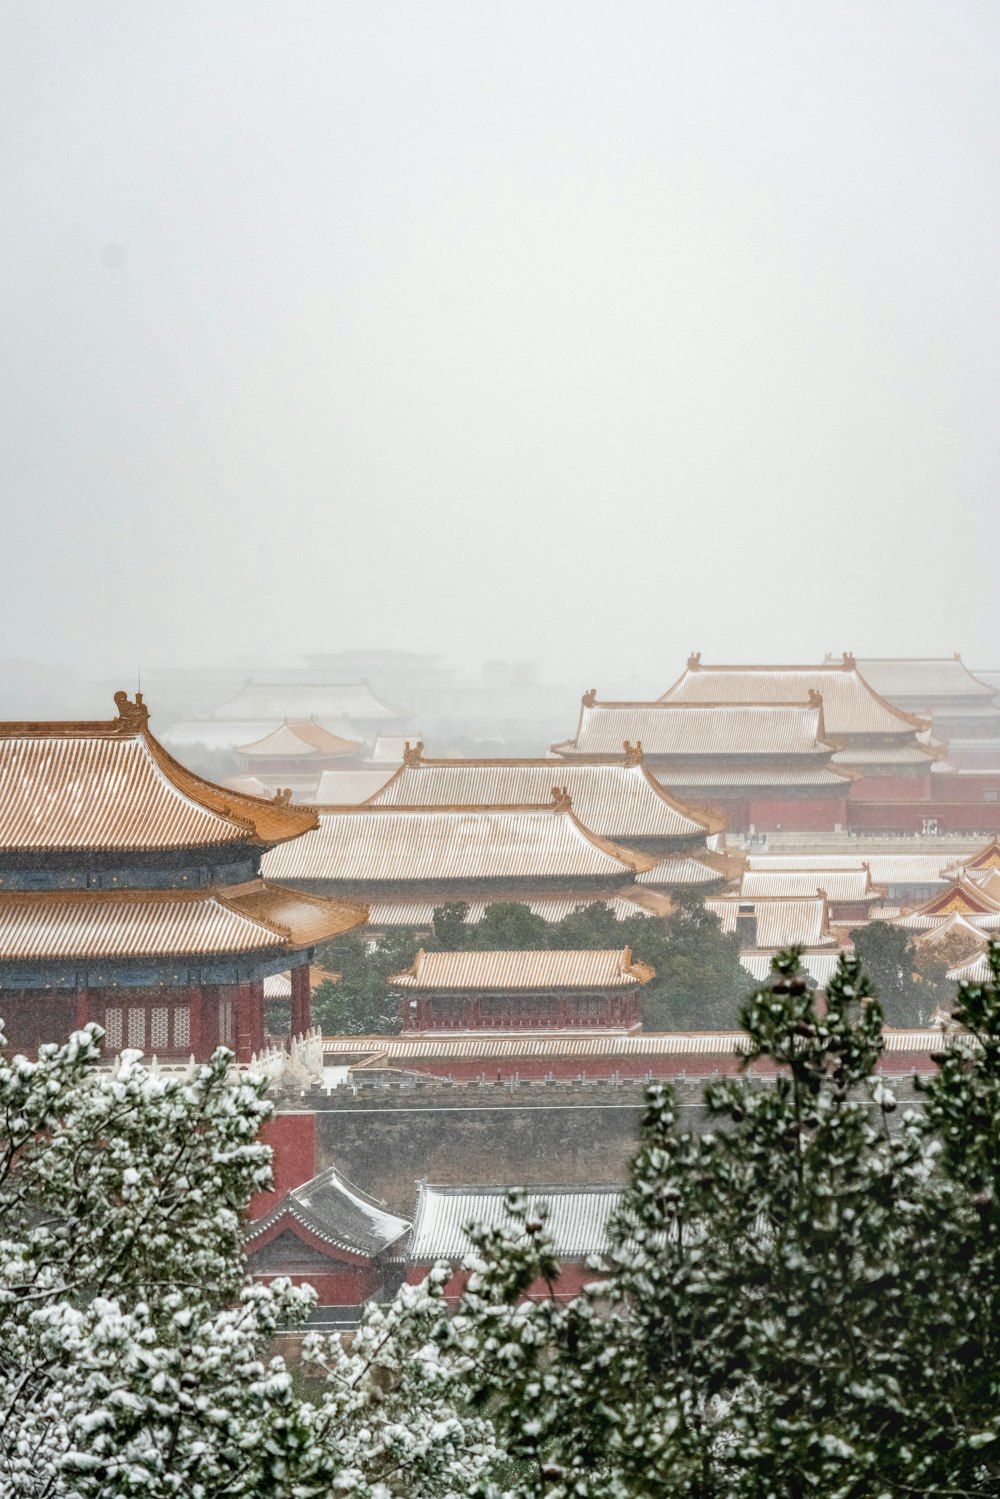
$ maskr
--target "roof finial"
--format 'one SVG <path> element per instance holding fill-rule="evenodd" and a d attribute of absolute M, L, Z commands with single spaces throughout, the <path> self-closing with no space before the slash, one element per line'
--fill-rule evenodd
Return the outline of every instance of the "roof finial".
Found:
<path fill-rule="evenodd" d="M 424 745 L 424 741 L 418 740 L 413 746 L 407 739 L 403 754 L 403 763 L 407 766 L 412 767 L 416 767 L 421 764 Z"/>
<path fill-rule="evenodd" d="M 857 666 L 857 662 L 853 653 L 848 651 L 843 653 L 843 666 L 845 670 L 854 670 Z"/>
<path fill-rule="evenodd" d="M 553 802 L 553 806 L 555 810 L 569 812 L 572 808 L 572 800 L 567 786 L 553 786 L 552 790 Z"/>
<path fill-rule="evenodd" d="M 118 710 L 118 718 L 116 726 L 120 731 L 128 733 L 140 732 L 148 726 L 148 709 L 144 703 L 142 693 L 137 690 L 134 702 L 130 700 L 127 691 L 119 690 L 114 695 L 114 701 Z"/>
<path fill-rule="evenodd" d="M 822 694 L 816 688 L 808 688 L 808 698 L 809 706 L 813 708 L 820 708 L 823 704 Z"/>
<path fill-rule="evenodd" d="M 626 766 L 633 766 L 641 763 L 643 756 L 642 744 L 641 740 L 637 741 L 634 745 L 626 739 L 623 745 L 624 757 Z"/>
<path fill-rule="evenodd" d="M 273 803 L 281 805 L 288 805 L 291 801 L 292 792 L 291 788 L 277 788 L 273 798 Z"/>
<path fill-rule="evenodd" d="M 581 700 L 581 705 L 585 708 L 590 708 L 595 705 L 597 697 L 597 688 L 592 688 L 583 693 Z"/>
<path fill-rule="evenodd" d="M 700 669 L 701 657 L 701 651 L 690 654 L 687 663 L 687 669 L 693 671 Z"/>

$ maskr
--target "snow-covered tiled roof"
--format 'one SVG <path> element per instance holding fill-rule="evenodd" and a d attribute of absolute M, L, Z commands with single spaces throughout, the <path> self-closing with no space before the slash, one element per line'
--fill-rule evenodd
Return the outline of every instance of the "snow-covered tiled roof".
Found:
<path fill-rule="evenodd" d="M 588 829 L 612 840 L 623 838 L 689 838 L 719 830 L 719 823 L 675 801 L 640 763 L 561 764 L 550 759 L 529 760 L 426 761 L 404 765 L 372 798 L 372 805 L 435 806 L 537 805 L 549 801 L 556 783 L 569 793 L 575 814 Z"/>
<path fill-rule="evenodd" d="M 330 938 L 363 922 L 366 908 L 255 881 L 245 886 L 191 890 L 152 890 L 0 892 L 0 957 L 4 962 L 57 961 L 77 959 L 128 959 L 161 955 L 180 957 L 294 949 Z"/>
<path fill-rule="evenodd" d="M 883 892 L 873 885 L 868 870 L 840 870 L 828 869 L 761 871 L 753 869 L 746 870 L 742 876 L 739 893 L 743 898 L 758 899 L 762 897 L 795 896 L 816 896 L 823 891 L 830 901 L 839 903 L 877 900 Z"/>
<path fill-rule="evenodd" d="M 806 704 L 804 692 L 801 699 L 789 703 L 746 704 L 662 702 L 598 702 L 589 698 L 582 704 L 576 739 L 551 746 L 559 755 L 620 753 L 624 742 L 640 743 L 645 755 L 687 757 L 770 756 L 827 759 L 833 747 L 824 741 L 822 704 Z"/>
<path fill-rule="evenodd" d="M 313 802 L 318 805 L 352 806 L 365 802 L 383 787 L 393 772 L 390 766 L 341 770 L 327 770 L 321 774 Z"/>
<path fill-rule="evenodd" d="M 741 895 L 706 898 L 705 908 L 719 916 L 724 932 L 731 933 L 737 931 L 737 918 L 742 915 L 756 917 L 756 939 L 749 946 L 759 949 L 779 949 L 795 945 L 810 947 L 837 946 L 837 938 L 829 931 L 827 905 L 824 898 L 771 897 L 749 900 Z"/>
<path fill-rule="evenodd" d="M 446 1187 L 421 1183 L 408 1256 L 410 1262 L 430 1262 L 441 1259 L 461 1264 L 472 1251 L 466 1228 L 470 1222 L 495 1227 L 512 1222 L 506 1198 L 510 1188 L 470 1186 Z M 524 1188 L 529 1204 L 543 1203 L 547 1206 L 546 1232 L 559 1259 L 582 1259 L 603 1252 L 608 1221 L 621 1201 L 622 1189 L 609 1187 L 545 1186 Z"/>
<path fill-rule="evenodd" d="M 569 1034 L 562 1032 L 464 1033 L 453 1036 L 363 1036 L 323 1037 L 324 1058 L 340 1063 L 353 1058 L 366 1058 L 366 1064 L 399 1068 L 418 1063 L 478 1060 L 488 1064 L 506 1061 L 577 1058 L 584 1069 L 588 1059 L 617 1060 L 643 1070 L 643 1058 L 667 1056 L 714 1057 L 743 1055 L 750 1041 L 742 1031 L 709 1032 L 620 1032 Z M 940 1032 L 884 1032 L 886 1051 L 929 1051 L 940 1047 Z M 767 954 L 746 954 L 755 959 Z"/>
<path fill-rule="evenodd" d="M 622 849 L 588 832 L 567 809 L 548 807 L 429 809 L 382 807 L 320 811 L 318 829 L 265 857 L 264 873 L 277 878 L 368 883 L 498 879 L 509 880 L 606 877 L 620 879 L 653 866 L 654 857 Z"/>
<path fill-rule="evenodd" d="M 412 990 L 521 990 L 634 988 L 650 981 L 656 973 L 647 965 L 634 961 L 629 948 L 607 949 L 480 950 L 431 952 L 419 951 L 411 968 L 387 980 L 391 987 Z"/>
<path fill-rule="evenodd" d="M 288 1218 L 300 1224 L 313 1235 L 334 1247 L 369 1257 L 375 1257 L 395 1245 L 410 1228 L 409 1221 L 390 1213 L 347 1181 L 332 1167 L 285 1195 L 265 1216 L 251 1225 L 245 1239 L 246 1252 L 252 1255 L 257 1242 L 271 1231 L 276 1223 Z"/>
<path fill-rule="evenodd" d="M 258 682 L 249 680 L 233 697 L 203 716 L 208 721 L 253 722 L 258 721 L 276 725 L 288 719 L 302 720 L 317 719 L 324 723 L 355 719 L 366 722 L 383 721 L 387 724 L 401 717 L 397 711 L 377 698 L 366 682 L 332 684 L 290 681 L 278 682 Z"/>
<path fill-rule="evenodd" d="M 928 703 L 939 698 L 977 698 L 990 700 L 997 691 L 994 686 L 977 678 L 957 655 L 944 658 L 858 658 L 858 668 L 868 682 L 882 695 L 891 701 L 919 699 Z"/>
<path fill-rule="evenodd" d="M 103 850 L 137 851 L 213 847 L 247 841 L 266 844 L 295 837 L 317 823 L 312 810 L 262 801 L 210 783 L 176 763 L 145 728 L 121 719 L 104 723 L 0 724 L 0 851 Z"/>
<path fill-rule="evenodd" d="M 801 966 L 820 988 L 826 987 L 836 969 L 841 955 L 837 952 L 803 954 L 800 960 Z M 763 984 L 770 980 L 772 973 L 772 953 L 743 952 L 738 960 L 757 984 Z"/>
<path fill-rule="evenodd" d="M 912 740 L 916 730 L 923 726 L 880 697 L 852 663 L 820 666 L 740 666 L 706 665 L 694 656 L 685 671 L 660 699 L 665 702 L 762 703 L 804 701 L 811 689 L 822 696 L 826 731 L 832 735 L 878 734 L 894 736 L 905 742 Z"/>

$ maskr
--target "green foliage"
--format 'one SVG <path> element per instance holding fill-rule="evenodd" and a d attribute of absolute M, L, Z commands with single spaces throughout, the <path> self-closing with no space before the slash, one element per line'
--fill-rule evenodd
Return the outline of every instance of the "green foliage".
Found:
<path fill-rule="evenodd" d="M 550 947 L 556 945 L 552 939 L 552 928 L 543 918 L 535 914 L 527 904 L 514 902 L 499 902 L 488 905 L 479 923 L 467 929 L 467 939 L 463 945 L 468 949 L 487 950 L 522 950 Z"/>
<path fill-rule="evenodd" d="M 526 1287 L 556 1275 L 542 1214 L 521 1203 L 510 1228 L 475 1235 L 482 1268 L 471 1278 L 459 1317 L 440 1332 L 481 1371 L 471 1397 L 489 1405 L 509 1455 L 523 1463 L 512 1492 L 524 1499 L 751 1499 L 795 1495 L 843 1499 L 1000 1494 L 1000 947 L 996 945 L 990 984 L 961 986 L 954 1015 L 977 1039 L 947 1050 L 924 1090 L 924 1113 L 909 1112 L 891 1132 L 896 1098 L 879 1074 L 882 1016 L 857 958 L 844 956 L 820 1013 L 793 951 L 776 959 L 774 979 L 747 1000 L 741 1018 L 751 1042 L 747 1061 L 777 1068 L 774 1082 L 748 1075 L 711 1084 L 704 1095 L 711 1127 L 699 1135 L 680 1131 L 670 1088 L 650 1088 L 641 1147 L 595 1283 L 567 1304 L 545 1297 L 525 1304 Z"/>
<path fill-rule="evenodd" d="M 400 999 L 389 991 L 385 980 L 411 966 L 419 945 L 411 929 L 399 929 L 375 941 L 364 933 L 350 932 L 317 949 L 317 958 L 327 969 L 342 974 L 339 982 L 322 981 L 312 993 L 312 1021 L 327 1034 L 355 1035 L 399 1033 L 400 1027 Z"/>
<path fill-rule="evenodd" d="M 394 1034 L 400 1030 L 399 1003 L 386 988 L 387 978 L 411 966 L 419 946 L 438 951 L 460 950 L 631 947 L 634 957 L 654 967 L 657 976 L 643 991 L 643 1018 L 647 1030 L 724 1029 L 736 1026 L 738 1009 L 750 983 L 740 962 L 738 938 L 723 933 L 717 916 L 706 911 L 700 894 L 683 890 L 675 897 L 676 910 L 668 918 L 638 916 L 620 921 L 606 902 L 583 904 L 557 923 L 548 923 L 523 902 L 490 903 L 478 925 L 467 923 L 468 903 L 448 902 L 434 909 L 432 933 L 420 942 L 411 930 L 392 932 L 376 940 L 352 932 L 318 949 L 317 960 L 343 976 L 339 984 L 321 983 L 313 993 L 313 1019 L 327 1034 Z"/>
<path fill-rule="evenodd" d="M 466 920 L 469 910 L 468 902 L 457 901 L 444 904 L 435 908 L 433 915 L 433 936 L 429 944 L 439 951 L 462 950 L 465 946 L 468 935 Z"/>
<path fill-rule="evenodd" d="M 314 1297 L 287 1284 L 248 1286 L 241 1252 L 248 1199 L 270 1182 L 269 1150 L 255 1138 L 270 1109 L 261 1079 L 231 1077 L 231 1054 L 223 1051 L 182 1079 L 152 1075 L 127 1052 L 114 1076 L 98 1073 L 100 1031 L 90 1026 L 62 1047 L 42 1046 L 38 1061 L 0 1058 L 0 1491 L 6 1499 L 328 1499 L 335 1493 L 377 1499 L 466 1499 L 495 1454 L 489 1424 L 466 1410 L 463 1361 L 444 1358 L 428 1336 L 440 1318 L 437 1284 L 404 1290 L 395 1307 L 370 1311 L 349 1350 L 338 1339 L 308 1338 L 305 1356 L 321 1382 L 302 1400 L 282 1360 L 270 1355 L 274 1331 L 303 1321 Z"/>
<path fill-rule="evenodd" d="M 947 1003 L 955 988 L 946 978 L 948 964 L 932 954 L 921 953 L 907 930 L 882 921 L 875 921 L 849 933 L 877 995 L 888 1024 L 896 1028 L 918 1028 L 926 1026 L 939 1006 Z"/>

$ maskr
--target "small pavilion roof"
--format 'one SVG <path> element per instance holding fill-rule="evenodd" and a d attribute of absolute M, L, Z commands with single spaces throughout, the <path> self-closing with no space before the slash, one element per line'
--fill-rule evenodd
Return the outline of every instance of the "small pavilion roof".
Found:
<path fill-rule="evenodd" d="M 326 939 L 364 923 L 367 908 L 255 881 L 239 886 L 170 890 L 0 892 L 0 952 L 3 962 L 22 962 L 212 956 L 263 951 L 290 952 Z"/>
<path fill-rule="evenodd" d="M 707 898 L 704 907 L 719 916 L 724 933 L 736 933 L 738 915 L 755 916 L 757 925 L 756 939 L 752 946 L 757 950 L 778 950 L 794 945 L 810 948 L 836 946 L 839 939 L 830 931 L 827 899 L 823 896 L 803 897 L 789 896 L 760 898 L 753 900 L 738 895 Z"/>
<path fill-rule="evenodd" d="M 904 913 L 894 924 L 904 927 L 917 929 L 942 925 L 947 918 L 957 913 L 966 917 L 972 925 L 992 930 L 1000 927 L 1000 900 L 995 900 L 964 874 L 960 874 L 928 900 Z"/>
<path fill-rule="evenodd" d="M 860 870 L 826 869 L 770 871 L 746 870 L 742 876 L 739 894 L 745 899 L 781 896 L 814 896 L 824 893 L 832 903 L 879 902 L 887 892 L 873 883 L 869 867 L 865 864 Z"/>
<path fill-rule="evenodd" d="M 948 698 L 963 699 L 973 698 L 992 699 L 996 694 L 997 688 L 973 674 L 962 660 L 959 652 L 949 657 L 888 658 L 866 657 L 858 658 L 857 665 L 866 680 L 888 700 L 905 699 L 920 699 L 930 705 L 934 699 Z"/>
<path fill-rule="evenodd" d="M 559 756 L 616 754 L 624 742 L 636 745 L 647 755 L 692 758 L 776 756 L 827 760 L 838 745 L 826 740 L 822 699 L 816 694 L 796 701 L 734 704 L 723 702 L 598 702 L 593 692 L 583 696 L 576 738 L 551 746 Z"/>
<path fill-rule="evenodd" d="M 507 1203 L 509 1186 L 437 1186 L 420 1183 L 408 1261 L 423 1263 L 442 1259 L 461 1264 L 473 1253 L 466 1229 L 471 1222 L 493 1227 L 513 1223 Z M 558 1258 L 582 1260 L 602 1252 L 606 1244 L 607 1224 L 621 1201 L 623 1189 L 603 1186 L 544 1185 L 523 1188 L 530 1204 L 545 1202 L 547 1208 L 546 1231 Z"/>
<path fill-rule="evenodd" d="M 279 878 L 370 883 L 503 880 L 620 877 L 637 874 L 656 863 L 655 857 L 619 847 L 589 831 L 573 814 L 568 798 L 557 799 L 547 806 L 418 808 L 382 807 L 322 809 L 317 831 L 265 856 L 265 874 Z"/>
<path fill-rule="evenodd" d="M 247 1230 L 244 1243 L 247 1254 L 252 1254 L 276 1237 L 286 1227 L 298 1227 L 322 1243 L 364 1258 L 375 1258 L 394 1246 L 410 1229 L 410 1221 L 385 1211 L 383 1206 L 352 1185 L 333 1166 L 289 1192 Z"/>
<path fill-rule="evenodd" d="M 365 680 L 348 683 L 328 683 L 303 681 L 261 682 L 251 679 L 231 698 L 202 717 L 210 721 L 262 722 L 303 721 L 317 719 L 321 721 L 358 720 L 364 722 L 383 721 L 387 724 L 404 716 L 379 699 Z"/>
<path fill-rule="evenodd" d="M 328 730 L 314 719 L 285 721 L 270 733 L 253 743 L 238 747 L 235 753 L 254 758 L 271 757 L 285 759 L 296 757 L 311 758 L 354 755 L 361 749 L 361 742 L 344 738 Z"/>
<path fill-rule="evenodd" d="M 266 847 L 296 837 L 317 825 L 312 809 L 265 801 L 210 783 L 177 762 L 149 732 L 147 711 L 140 695 L 131 703 L 124 692 L 115 694 L 120 716 L 107 722 L 33 722 L 0 724 L 0 852 L 58 850 L 151 850 L 182 849 L 250 842 Z"/>
<path fill-rule="evenodd" d="M 862 675 L 852 656 L 846 655 L 840 664 L 779 666 L 723 665 L 702 664 L 700 654 L 691 655 L 684 672 L 659 701 L 667 702 L 779 703 L 804 700 L 811 689 L 822 696 L 826 729 L 832 736 L 891 735 L 905 743 L 912 741 L 916 732 L 929 728 L 928 722 L 906 714 L 881 697 Z"/>
<path fill-rule="evenodd" d="M 641 987 L 655 977 L 655 969 L 634 959 L 628 947 L 620 949 L 596 950 L 493 950 L 426 952 L 421 948 L 410 969 L 386 980 L 390 987 L 411 990 L 464 990 L 545 991 L 553 989 L 608 989 Z"/>
<path fill-rule="evenodd" d="M 953 912 L 939 926 L 933 927 L 919 934 L 915 940 L 916 946 L 922 949 L 938 947 L 941 943 L 960 937 L 966 940 L 968 944 L 976 949 L 984 948 L 989 940 L 988 935 L 969 921 L 967 917 L 959 912 Z"/>
<path fill-rule="evenodd" d="M 370 800 L 370 805 L 444 806 L 537 805 L 551 798 L 556 782 L 569 793 L 575 812 L 588 829 L 606 838 L 691 838 L 723 831 L 724 820 L 686 807 L 666 792 L 638 759 L 622 757 L 612 760 L 567 764 L 547 758 L 531 759 L 427 760 L 410 750 L 405 762 Z"/>
<path fill-rule="evenodd" d="M 973 875 L 990 870 L 1000 870 L 1000 838 L 994 837 L 990 842 L 968 857 L 951 865 L 950 869 L 961 869 Z"/>

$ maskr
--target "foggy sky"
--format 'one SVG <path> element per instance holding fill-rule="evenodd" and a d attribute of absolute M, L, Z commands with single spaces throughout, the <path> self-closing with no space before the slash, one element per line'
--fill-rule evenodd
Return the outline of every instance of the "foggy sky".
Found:
<path fill-rule="evenodd" d="M 491 656 L 540 658 L 547 678 L 603 688 L 640 673 L 666 688 L 693 647 L 708 660 L 807 660 L 831 651 L 962 653 L 976 666 L 1000 665 L 996 620 L 1000 358 L 1000 9 L 995 0 L 782 0 L 605 0 L 417 0 L 6 0 L 0 11 L 0 395 L 5 636 L 0 649 L 104 676 L 115 670 L 369 646 L 435 650 L 470 664 Z"/>

